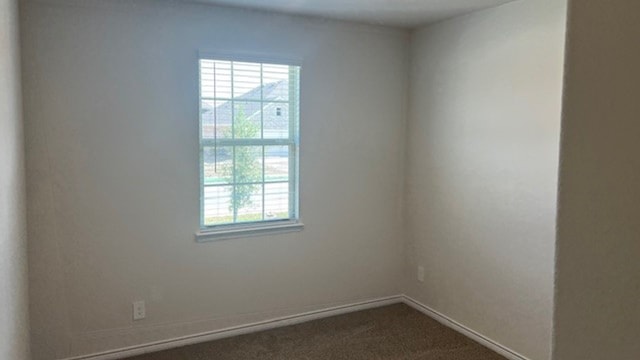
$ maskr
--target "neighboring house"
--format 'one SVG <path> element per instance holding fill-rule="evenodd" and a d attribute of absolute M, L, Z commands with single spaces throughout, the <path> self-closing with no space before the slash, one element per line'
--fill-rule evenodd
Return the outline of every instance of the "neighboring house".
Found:
<path fill-rule="evenodd" d="M 219 102 L 216 108 L 214 101 L 205 101 L 202 105 L 202 124 L 203 138 L 228 137 L 231 132 L 233 113 L 236 117 L 241 113 L 258 126 L 263 123 L 263 138 L 287 138 L 289 133 L 289 89 L 289 83 L 286 79 L 276 82 L 270 83 L 257 87 L 243 95 L 234 99 L 232 112 L 232 101 Z"/>

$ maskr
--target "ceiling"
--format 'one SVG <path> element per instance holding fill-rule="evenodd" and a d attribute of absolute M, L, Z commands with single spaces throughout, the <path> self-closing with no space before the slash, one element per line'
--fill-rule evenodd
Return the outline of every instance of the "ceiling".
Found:
<path fill-rule="evenodd" d="M 412 28 L 473 11 L 503 4 L 514 0 L 196 0 L 199 2 L 288 13 L 292 14 L 307 15 L 371 23 L 385 25 Z"/>

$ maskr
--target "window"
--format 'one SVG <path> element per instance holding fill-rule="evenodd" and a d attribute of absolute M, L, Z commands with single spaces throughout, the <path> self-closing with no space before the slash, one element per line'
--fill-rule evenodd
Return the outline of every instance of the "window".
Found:
<path fill-rule="evenodd" d="M 297 224 L 298 214 L 298 189 L 297 174 L 298 160 L 299 84 L 300 70 L 298 66 L 270 63 L 233 61 L 202 58 L 199 63 L 200 71 L 200 105 L 201 197 L 201 229 L 210 232 L 222 231 L 228 233 L 238 230 L 285 227 L 289 224 Z"/>

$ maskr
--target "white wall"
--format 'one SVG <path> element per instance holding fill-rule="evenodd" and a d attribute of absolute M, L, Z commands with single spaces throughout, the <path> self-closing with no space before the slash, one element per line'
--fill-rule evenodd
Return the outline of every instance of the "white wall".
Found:
<path fill-rule="evenodd" d="M 25 360 L 29 358 L 28 323 L 27 276 L 25 220 L 23 135 L 20 96 L 19 44 L 18 39 L 18 11 L 17 0 L 0 0 L 0 359 Z"/>
<path fill-rule="evenodd" d="M 407 80 L 408 34 L 403 31 L 338 22 L 316 20 L 169 1 L 68 1 L 26 1 L 22 18 L 25 113 L 28 147 L 27 153 L 33 355 L 36 360 L 68 357 L 230 326 L 359 300 L 398 294 L 402 258 L 401 207 Z M 260 51 L 303 56 L 301 119 L 301 216 L 306 228 L 299 233 L 198 244 L 193 239 L 198 226 L 198 116 L 197 53 L 198 49 Z M 139 299 L 147 300 L 147 320 L 131 322 L 131 301 Z"/>
<path fill-rule="evenodd" d="M 552 316 L 556 197 L 566 2 L 553 0 L 516 2 L 437 24 L 420 30 L 413 36 L 408 144 L 406 212 L 408 239 L 406 253 L 405 292 L 419 301 L 533 360 L 549 359 L 550 353 Z M 425 267 L 424 283 L 417 282 L 416 275 L 419 264 Z"/>
<path fill-rule="evenodd" d="M 557 360 L 594 360 L 607 359 L 634 360 L 640 358 L 640 244 L 640 100 L 640 49 L 638 45 L 640 2 L 620 0 L 604 1 L 572 1 L 570 7 L 567 53 L 566 84 L 562 133 L 556 275 L 555 345 L 553 358 Z"/>

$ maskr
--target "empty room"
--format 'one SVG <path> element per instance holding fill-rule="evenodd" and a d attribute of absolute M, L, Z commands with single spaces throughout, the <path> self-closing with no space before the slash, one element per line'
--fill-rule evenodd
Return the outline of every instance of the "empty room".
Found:
<path fill-rule="evenodd" d="M 262 359 L 339 360 L 640 360 L 640 100 L 640 1 L 631 0 L 0 0 L 0 360 L 258 360 Z"/>

